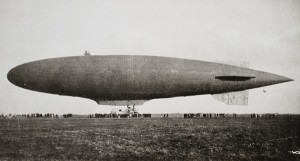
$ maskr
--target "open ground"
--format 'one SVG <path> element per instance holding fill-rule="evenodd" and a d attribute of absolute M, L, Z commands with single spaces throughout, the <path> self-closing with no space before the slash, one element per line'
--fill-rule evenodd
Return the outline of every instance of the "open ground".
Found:
<path fill-rule="evenodd" d="M 199 118 L 195 119 L 171 118 L 134 118 L 126 119 L 72 118 L 28 118 L 0 119 L 0 160 L 300 160 L 300 155 L 292 154 L 291 151 L 299 151 L 300 147 L 300 116 L 285 116 L 287 117 L 265 118 L 213 118 L 209 119 Z"/>

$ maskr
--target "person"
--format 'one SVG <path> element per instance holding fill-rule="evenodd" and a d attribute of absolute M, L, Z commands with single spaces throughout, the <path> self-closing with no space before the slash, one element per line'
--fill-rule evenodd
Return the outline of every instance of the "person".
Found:
<path fill-rule="evenodd" d="M 89 51 L 85 51 L 85 54 L 83 55 L 87 56 L 91 56 L 90 52 Z"/>

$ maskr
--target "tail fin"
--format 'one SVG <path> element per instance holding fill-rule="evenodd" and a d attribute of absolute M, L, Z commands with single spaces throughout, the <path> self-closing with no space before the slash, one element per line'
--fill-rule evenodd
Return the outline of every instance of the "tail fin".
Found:
<path fill-rule="evenodd" d="M 219 101 L 220 101 L 228 105 L 248 105 L 248 103 L 249 91 L 247 90 L 244 91 L 234 92 L 227 93 L 217 94 L 212 95 L 212 97 Z"/>

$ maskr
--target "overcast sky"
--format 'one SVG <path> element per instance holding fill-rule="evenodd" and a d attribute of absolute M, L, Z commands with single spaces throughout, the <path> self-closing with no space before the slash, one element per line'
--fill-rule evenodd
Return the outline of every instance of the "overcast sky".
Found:
<path fill-rule="evenodd" d="M 67 113 L 67 112 L 80 114 L 110 112 L 112 106 L 97 105 L 94 101 L 87 99 L 41 93 L 20 88 L 10 83 L 7 79 L 7 72 L 12 68 L 20 64 L 31 61 L 48 58 L 81 55 L 87 50 L 93 55 L 149 55 L 175 57 L 209 61 L 246 61 L 250 63 L 250 68 L 278 74 L 294 79 L 296 81 L 256 89 L 250 90 L 249 106 L 229 106 L 215 100 L 209 95 L 152 100 L 139 107 L 140 112 L 162 113 L 185 112 L 212 112 L 247 113 L 251 112 L 262 113 L 270 112 L 281 113 L 300 113 L 300 0 L 294 0 L 142 0 L 21 0 L 0 0 L 0 87 L 0 113 Z"/>

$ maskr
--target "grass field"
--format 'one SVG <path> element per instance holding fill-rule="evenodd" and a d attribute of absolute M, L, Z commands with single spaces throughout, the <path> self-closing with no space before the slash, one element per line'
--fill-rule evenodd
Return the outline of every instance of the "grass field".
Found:
<path fill-rule="evenodd" d="M 299 151 L 300 147 L 300 116 L 294 116 L 292 117 L 262 118 L 258 119 L 244 118 L 222 118 L 202 119 L 162 118 L 143 119 L 139 118 L 123 119 L 81 119 L 77 118 L 55 119 L 35 118 L 37 119 L 0 119 L 0 160 L 300 160 L 300 155 L 290 153 L 289 151 Z"/>

